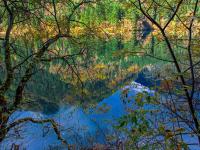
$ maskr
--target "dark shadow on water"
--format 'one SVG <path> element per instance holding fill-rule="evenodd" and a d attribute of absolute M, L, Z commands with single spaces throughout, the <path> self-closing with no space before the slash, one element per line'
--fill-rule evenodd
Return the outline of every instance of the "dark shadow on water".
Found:
<path fill-rule="evenodd" d="M 151 72 L 147 69 L 145 67 L 139 74 L 138 72 L 138 76 L 136 80 L 134 81 L 141 84 L 144 86 L 151 88 L 152 87 L 159 86 L 160 84 L 160 80 L 159 80 L 154 77 L 147 75 Z"/>
<path fill-rule="evenodd" d="M 38 99 L 37 101 L 42 108 L 42 113 L 48 115 L 54 114 L 58 112 L 59 110 L 59 105 L 55 103 L 47 101 L 43 99 Z"/>

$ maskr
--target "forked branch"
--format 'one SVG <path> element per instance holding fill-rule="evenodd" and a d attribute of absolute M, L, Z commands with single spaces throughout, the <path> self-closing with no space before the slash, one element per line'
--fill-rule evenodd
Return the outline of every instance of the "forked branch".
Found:
<path fill-rule="evenodd" d="M 62 137 L 57 125 L 57 123 L 52 119 L 36 120 L 30 117 L 28 118 L 26 118 L 20 119 L 8 125 L 6 129 L 7 131 L 7 132 L 12 128 L 16 126 L 26 122 L 30 122 L 40 124 L 49 123 L 51 124 L 53 129 L 57 136 L 58 140 L 59 140 L 64 144 L 68 145 L 67 141 Z"/>

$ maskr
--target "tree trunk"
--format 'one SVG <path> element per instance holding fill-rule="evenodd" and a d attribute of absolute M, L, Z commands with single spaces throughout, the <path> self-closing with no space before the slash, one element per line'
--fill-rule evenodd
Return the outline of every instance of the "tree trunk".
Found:
<path fill-rule="evenodd" d="M 0 96 L 0 107 L 1 105 L 0 110 L 0 142 L 3 141 L 3 140 L 5 137 L 7 133 L 7 129 L 6 128 L 7 122 L 9 118 L 9 116 L 7 108 L 7 104 L 5 99 L 1 94 Z"/>
<path fill-rule="evenodd" d="M 7 123 L 8 122 L 1 119 L 0 120 L 1 125 L 0 130 L 0 143 L 5 139 L 7 132 L 6 127 Z M 1 115 L 1 114 L 0 113 L 0 115 Z"/>

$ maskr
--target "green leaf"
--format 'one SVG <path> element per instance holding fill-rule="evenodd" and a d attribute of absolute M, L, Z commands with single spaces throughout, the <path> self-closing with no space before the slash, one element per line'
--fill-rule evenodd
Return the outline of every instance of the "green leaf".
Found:
<path fill-rule="evenodd" d="M 138 106 L 143 106 L 144 104 L 142 100 L 144 96 L 144 94 L 142 93 L 138 93 L 136 96 L 135 101 Z"/>

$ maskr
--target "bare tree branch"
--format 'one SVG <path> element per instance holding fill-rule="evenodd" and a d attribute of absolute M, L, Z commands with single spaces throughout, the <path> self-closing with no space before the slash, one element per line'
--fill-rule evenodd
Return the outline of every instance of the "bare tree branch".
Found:
<path fill-rule="evenodd" d="M 22 118 L 24 119 L 20 119 L 16 121 L 9 124 L 6 128 L 7 132 L 8 131 L 12 128 L 26 122 L 30 122 L 40 124 L 49 123 L 51 124 L 53 128 L 55 133 L 56 133 L 58 140 L 59 140 L 64 144 L 68 145 L 67 141 L 64 139 L 63 138 L 57 126 L 57 123 L 52 119 L 36 120 L 32 118 Z"/>

